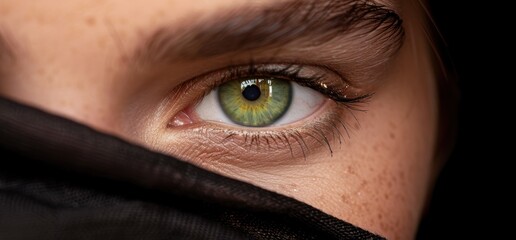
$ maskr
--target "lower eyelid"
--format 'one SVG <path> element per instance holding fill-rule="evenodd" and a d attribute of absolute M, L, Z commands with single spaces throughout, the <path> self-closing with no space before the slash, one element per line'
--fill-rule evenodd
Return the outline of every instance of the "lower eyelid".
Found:
<path fill-rule="evenodd" d="M 306 157 L 314 153 L 325 151 L 328 155 L 332 154 L 333 149 L 341 143 L 349 130 L 344 122 L 355 118 L 347 115 L 349 109 L 330 100 L 311 117 L 287 128 L 275 127 L 264 130 L 258 130 L 251 128 L 235 128 L 211 122 L 201 122 L 177 129 L 167 129 L 164 135 L 161 151 L 187 159 L 196 164 L 206 166 L 228 164 L 248 168 L 263 168 L 281 165 L 306 164 Z M 172 141 L 177 143 L 174 149 L 167 148 Z"/>

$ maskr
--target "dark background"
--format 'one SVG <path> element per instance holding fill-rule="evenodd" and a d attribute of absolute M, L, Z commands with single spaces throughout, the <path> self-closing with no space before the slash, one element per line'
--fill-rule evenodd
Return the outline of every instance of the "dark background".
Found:
<path fill-rule="evenodd" d="M 513 153 L 516 149 L 512 127 L 513 122 L 507 116 L 516 109 L 511 103 L 515 101 L 511 98 L 516 90 L 511 88 L 516 79 L 514 72 L 515 56 L 511 45 L 516 43 L 510 41 L 508 35 L 516 30 L 513 24 L 516 13 L 507 13 L 512 8 L 503 4 L 484 1 L 461 1 L 429 0 L 431 13 L 444 38 L 457 75 L 460 92 L 458 137 L 455 148 L 437 183 L 429 210 L 420 227 L 417 239 L 491 239 L 506 238 L 516 229 L 512 204 L 516 204 L 509 195 L 515 194 L 515 189 L 512 179 L 516 174 L 511 166 L 515 158 Z"/>

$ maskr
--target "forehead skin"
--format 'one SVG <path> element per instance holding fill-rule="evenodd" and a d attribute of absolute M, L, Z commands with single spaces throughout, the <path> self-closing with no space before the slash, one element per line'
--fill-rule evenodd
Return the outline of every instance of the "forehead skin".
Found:
<path fill-rule="evenodd" d="M 423 16 L 412 1 L 381 2 L 396 10 L 403 19 L 406 33 L 405 43 L 390 68 L 385 80 L 367 106 L 367 112 L 356 114 L 360 125 L 346 142 L 334 149 L 333 158 L 326 152 L 312 157 L 322 159 L 316 164 L 297 165 L 264 172 L 228 168 L 219 172 L 298 199 L 339 218 L 391 239 L 410 239 L 414 236 L 431 180 L 437 115 L 435 85 L 427 45 L 421 25 Z M 219 11 L 243 6 L 257 8 L 273 4 L 278 1 L 222 0 L 209 0 L 129 1 L 117 0 L 91 1 L 87 0 L 67 1 L 56 0 L 34 1 L 2 0 L 0 4 L 0 32 L 14 55 L 12 60 L 0 66 L 0 95 L 36 106 L 154 149 L 160 149 L 121 127 L 128 120 L 123 118 L 129 92 L 134 93 L 142 84 L 126 77 L 128 60 L 137 45 L 147 36 L 161 26 L 168 25 L 188 26 L 190 20 L 205 17 L 216 17 Z M 176 75 L 187 74 L 178 70 Z"/>

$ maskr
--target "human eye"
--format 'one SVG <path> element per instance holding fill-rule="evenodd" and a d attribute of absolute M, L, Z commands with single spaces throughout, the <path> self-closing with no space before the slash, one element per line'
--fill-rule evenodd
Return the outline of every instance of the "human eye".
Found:
<path fill-rule="evenodd" d="M 307 82 L 316 80 L 317 76 L 302 76 L 303 67 L 296 65 L 271 65 L 267 66 L 251 66 L 251 70 L 236 68 L 229 80 L 212 90 L 196 107 L 196 112 L 199 119 L 244 127 L 266 128 L 291 124 L 307 117 L 324 104 L 326 99 L 324 95 L 316 90 L 302 85 Z"/>
<path fill-rule="evenodd" d="M 207 73 L 178 87 L 175 94 L 176 97 L 183 97 L 188 104 L 170 118 L 166 128 L 175 133 L 175 137 L 184 141 L 190 141 L 193 146 L 202 146 L 195 150 L 186 150 L 185 158 L 192 159 L 208 156 L 226 159 L 230 159 L 231 164 L 252 165 L 250 156 L 267 156 L 270 161 L 278 162 L 285 158 L 285 162 L 298 159 L 306 159 L 309 155 L 325 149 L 332 155 L 333 145 L 342 143 L 344 136 L 348 136 L 350 121 L 357 121 L 354 114 L 371 95 L 368 91 L 352 85 L 337 72 L 328 67 L 305 64 L 252 64 L 232 66 Z M 259 164 L 266 164 L 266 160 Z"/>

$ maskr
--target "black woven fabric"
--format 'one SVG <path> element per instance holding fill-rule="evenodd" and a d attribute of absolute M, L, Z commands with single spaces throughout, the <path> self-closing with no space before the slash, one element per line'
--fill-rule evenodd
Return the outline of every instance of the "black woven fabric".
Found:
<path fill-rule="evenodd" d="M 74 122 L 42 111 L 0 98 L 0 239 L 230 239 L 383 239 L 378 236 L 335 218 L 293 199 L 204 170 L 186 162 L 133 145 Z"/>

